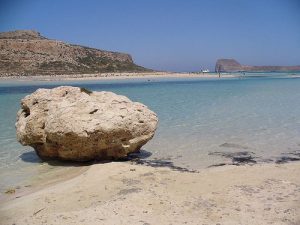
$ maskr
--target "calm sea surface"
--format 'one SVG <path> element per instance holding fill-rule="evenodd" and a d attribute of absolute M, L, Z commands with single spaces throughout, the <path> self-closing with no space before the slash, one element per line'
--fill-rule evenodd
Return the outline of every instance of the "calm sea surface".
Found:
<path fill-rule="evenodd" d="M 41 162 L 30 147 L 21 146 L 16 140 L 14 125 L 21 98 L 41 87 L 50 88 L 61 85 L 68 85 L 84 87 L 93 90 L 102 91 L 100 90 L 111 91 L 127 96 L 134 101 L 142 102 L 159 115 L 159 127 L 155 136 L 143 149 L 151 153 L 150 160 L 155 158 L 167 160 L 171 160 L 175 165 L 192 169 L 198 169 L 205 168 L 211 165 L 225 162 L 224 158 L 208 154 L 212 152 L 224 152 L 251 151 L 260 159 L 274 160 L 284 153 L 294 151 L 299 151 L 300 147 L 300 78 L 268 77 L 250 77 L 241 79 L 235 78 L 210 80 L 206 79 L 147 79 L 108 81 L 16 82 L 0 82 L 0 189 L 2 193 L 6 188 L 24 184 L 31 177 L 41 177 L 54 170 L 64 170 L 64 166 L 45 163 Z"/>

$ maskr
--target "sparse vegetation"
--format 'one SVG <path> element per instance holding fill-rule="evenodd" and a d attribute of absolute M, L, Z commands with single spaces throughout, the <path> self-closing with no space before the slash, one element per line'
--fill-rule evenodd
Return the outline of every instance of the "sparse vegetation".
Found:
<path fill-rule="evenodd" d="M 13 194 L 17 191 L 13 188 L 10 188 L 6 190 L 5 193 L 6 194 Z"/>
<path fill-rule="evenodd" d="M 89 95 L 93 92 L 85 88 L 82 87 L 81 86 L 80 91 L 85 93 Z"/>
<path fill-rule="evenodd" d="M 15 31 L 17 32 L 0 33 L 0 74 L 22 74 L 27 73 L 31 75 L 45 75 L 76 74 L 92 74 L 112 72 L 140 72 L 151 71 L 135 64 L 134 63 L 130 55 L 122 53 L 105 51 L 77 45 L 72 45 L 65 43 L 46 39 L 38 34 L 40 33 L 30 31 Z M 27 36 L 32 38 L 25 39 Z M 20 44 L 23 46 L 20 48 Z"/>

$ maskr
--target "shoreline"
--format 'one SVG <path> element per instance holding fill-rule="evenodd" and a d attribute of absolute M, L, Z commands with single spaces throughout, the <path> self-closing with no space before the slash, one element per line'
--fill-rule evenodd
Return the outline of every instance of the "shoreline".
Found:
<path fill-rule="evenodd" d="M 79 174 L 50 184 L 19 197 L 0 203 L 0 220 L 5 224 L 40 224 L 46 221 L 56 224 L 71 224 L 75 223 L 92 224 L 156 224 L 160 221 L 160 224 L 197 224 L 201 223 L 212 224 L 282 224 L 298 224 L 300 220 L 300 179 L 299 175 L 300 169 L 300 162 L 294 162 L 283 164 L 268 163 L 264 164 L 237 166 L 226 166 L 202 169 L 195 173 L 175 171 L 169 168 L 153 167 L 125 162 L 111 162 L 102 164 L 93 164 Z"/>
<path fill-rule="evenodd" d="M 20 76 L 6 76 L 0 77 L 0 82 L 3 81 L 67 81 L 76 80 L 74 81 L 83 80 L 117 80 L 136 79 L 145 78 L 143 79 L 160 78 L 211 78 L 215 79 L 219 77 L 217 73 L 190 73 L 156 72 L 148 72 L 144 73 L 111 73 L 89 74 L 84 74 L 62 75 L 52 75 Z M 237 74 L 224 74 L 219 78 L 230 78 L 241 77 Z"/>
<path fill-rule="evenodd" d="M 13 200 L 13 199 L 22 197 L 34 193 L 38 191 L 65 181 L 76 177 L 88 170 L 91 165 L 83 164 L 85 163 L 79 164 L 75 164 L 75 163 L 72 165 L 66 165 L 66 168 L 58 170 L 53 171 L 49 170 L 46 174 L 43 174 L 42 178 L 40 175 L 29 179 L 24 183 L 21 185 L 12 186 L 9 188 L 4 192 L 0 193 L 0 202 L 4 203 Z M 13 191 L 10 194 L 9 191 Z"/>
<path fill-rule="evenodd" d="M 74 74 L 52 75 L 45 75 L 23 76 L 0 76 L 0 82 L 5 81 L 31 82 L 46 81 L 91 81 L 120 80 L 145 79 L 164 78 L 168 79 L 177 78 L 182 78 L 186 79 L 190 78 L 209 79 L 220 79 L 237 78 L 241 78 L 245 76 L 241 73 L 221 73 L 220 78 L 218 73 L 214 72 L 204 73 L 175 72 L 131 72 L 125 73 L 109 73 L 87 74 Z M 285 78 L 300 78 L 299 72 L 294 74 L 290 74 Z M 263 74 L 261 77 L 265 77 Z"/>

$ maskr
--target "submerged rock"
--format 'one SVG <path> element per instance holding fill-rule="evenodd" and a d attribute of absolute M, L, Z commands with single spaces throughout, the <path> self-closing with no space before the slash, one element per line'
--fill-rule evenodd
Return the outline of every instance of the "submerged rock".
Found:
<path fill-rule="evenodd" d="M 156 114 L 140 103 L 130 101 L 127 97 L 115 94 L 111 92 L 91 92 L 85 89 L 74 87 L 63 86 L 52 89 L 39 89 L 32 94 L 25 97 L 21 102 L 21 110 L 18 112 L 16 126 L 18 141 L 23 145 L 27 145 L 32 146 L 40 157 L 44 159 L 58 159 L 80 161 L 85 161 L 95 159 L 116 159 L 126 157 L 128 153 L 136 152 L 154 136 L 158 121 Z"/>

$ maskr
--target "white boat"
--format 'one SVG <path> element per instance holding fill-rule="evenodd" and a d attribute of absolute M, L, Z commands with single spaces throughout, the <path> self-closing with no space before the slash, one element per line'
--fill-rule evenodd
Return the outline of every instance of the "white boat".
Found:
<path fill-rule="evenodd" d="M 211 72 L 207 69 L 201 71 L 204 73 L 206 73 Z"/>

